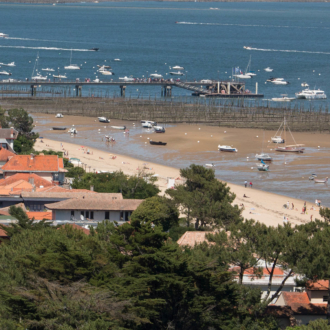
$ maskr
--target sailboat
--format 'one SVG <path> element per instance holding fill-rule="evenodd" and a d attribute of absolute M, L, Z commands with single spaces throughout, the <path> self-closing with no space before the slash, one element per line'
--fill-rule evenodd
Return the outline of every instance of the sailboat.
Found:
<path fill-rule="evenodd" d="M 302 148 L 303 144 L 297 144 L 286 122 L 286 120 L 284 116 L 284 120 L 281 124 L 279 130 L 282 128 L 281 134 L 283 131 L 284 135 L 284 144 L 286 141 L 286 131 L 288 130 L 294 143 L 293 145 L 286 145 L 282 147 L 278 147 L 274 150 L 276 151 L 283 152 L 299 153 L 303 153 L 304 152 L 304 148 Z"/>
<path fill-rule="evenodd" d="M 70 64 L 69 66 L 65 66 L 64 69 L 75 70 L 79 70 L 81 69 L 78 65 L 74 64 L 71 63 L 72 59 L 72 48 L 71 50 L 70 60 Z"/>
<path fill-rule="evenodd" d="M 256 164 L 259 171 L 268 171 L 269 169 L 269 165 L 264 163 L 264 162 L 262 159 L 261 162 L 262 163 Z"/>
<path fill-rule="evenodd" d="M 45 81 L 47 80 L 47 76 L 42 76 L 38 71 L 38 65 L 39 57 L 39 53 L 37 53 L 37 56 L 33 70 L 31 78 L 31 80 L 41 80 Z"/>
<path fill-rule="evenodd" d="M 234 75 L 235 77 L 245 79 L 249 79 L 257 75 L 254 72 L 250 71 L 251 61 L 251 55 L 248 63 L 248 64 L 246 68 L 245 73 L 240 72 L 239 74 Z M 235 67 L 235 73 L 236 71 L 237 67 L 236 69 Z"/>
<path fill-rule="evenodd" d="M 265 134 L 263 131 L 263 137 L 262 148 L 262 152 L 260 154 L 256 154 L 255 157 L 263 163 L 263 161 L 272 161 L 272 157 L 268 155 L 269 154 L 263 152 L 263 148 L 264 142 Z"/>

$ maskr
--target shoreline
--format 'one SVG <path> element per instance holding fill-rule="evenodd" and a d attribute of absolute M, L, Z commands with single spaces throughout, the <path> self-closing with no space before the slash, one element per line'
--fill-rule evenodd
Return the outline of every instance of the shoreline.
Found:
<path fill-rule="evenodd" d="M 91 147 L 84 147 L 76 144 L 58 141 L 44 138 L 42 144 L 39 138 L 35 145 L 35 150 L 39 151 L 44 150 L 64 151 L 65 150 L 69 152 L 68 158 L 79 158 L 85 166 L 87 172 L 102 171 L 116 171 L 121 170 L 128 175 L 135 175 L 142 171 L 148 173 L 157 175 L 158 179 L 157 183 L 162 193 L 168 188 L 168 179 L 180 179 L 175 181 L 177 185 L 183 182 L 180 177 L 180 170 L 176 168 L 151 162 L 147 162 L 132 157 L 104 151 Z M 236 196 L 234 203 L 238 205 L 245 204 L 241 215 L 246 219 L 252 219 L 264 223 L 269 226 L 276 226 L 282 224 L 285 216 L 292 225 L 309 222 L 311 214 L 314 218 L 320 218 L 319 213 L 319 208 L 312 203 L 307 202 L 307 214 L 301 214 L 303 205 L 305 201 L 300 199 L 288 197 L 283 195 L 268 192 L 227 182 L 220 180 L 227 184 L 230 189 Z M 294 204 L 294 209 L 287 209 L 282 206 L 289 201 L 290 207 Z M 91 154 L 86 154 L 88 149 Z M 249 197 L 243 198 L 244 194 Z"/>

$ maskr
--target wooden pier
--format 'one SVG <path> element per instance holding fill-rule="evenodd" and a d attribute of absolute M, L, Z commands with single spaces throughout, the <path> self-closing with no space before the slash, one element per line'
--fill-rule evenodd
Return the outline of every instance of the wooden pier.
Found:
<path fill-rule="evenodd" d="M 16 86 L 22 88 L 24 85 L 28 91 L 29 87 L 31 97 L 36 97 L 39 93 L 38 88 L 45 87 L 55 88 L 60 87 L 72 87 L 75 91 L 76 97 L 82 97 L 83 95 L 82 91 L 84 87 L 105 87 L 118 86 L 120 89 L 120 96 L 125 97 L 127 87 L 146 86 L 157 86 L 161 87 L 161 96 L 166 97 L 171 97 L 173 87 L 181 88 L 187 90 L 192 91 L 192 95 L 197 96 L 212 97 L 235 98 L 262 98 L 263 94 L 258 94 L 258 88 L 256 83 L 256 92 L 252 93 L 245 89 L 245 82 L 227 81 L 191 82 L 164 80 L 158 81 L 149 80 L 123 81 L 99 82 L 84 82 L 76 80 L 74 81 L 66 81 L 55 79 L 52 81 L 14 81 L 10 82 L 4 81 L 0 81 L 0 87 L 2 90 L 2 94 L 6 94 L 7 89 L 12 91 L 7 93 L 9 94 L 16 89 L 12 88 Z"/>

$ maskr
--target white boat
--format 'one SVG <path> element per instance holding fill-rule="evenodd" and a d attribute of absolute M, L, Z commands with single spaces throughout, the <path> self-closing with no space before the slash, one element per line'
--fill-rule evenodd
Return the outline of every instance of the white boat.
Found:
<path fill-rule="evenodd" d="M 43 68 L 41 69 L 42 71 L 55 72 L 55 70 L 51 68 Z"/>
<path fill-rule="evenodd" d="M 31 77 L 31 80 L 38 80 L 45 81 L 49 78 L 47 76 L 43 76 L 39 73 L 37 73 L 37 75 Z"/>
<path fill-rule="evenodd" d="M 170 72 L 169 71 L 170 75 L 175 75 L 182 76 L 185 74 L 180 71 L 176 71 L 178 72 Z"/>
<path fill-rule="evenodd" d="M 244 49 L 251 50 L 252 48 L 248 46 L 243 46 Z"/>
<path fill-rule="evenodd" d="M 126 128 L 126 126 L 122 125 L 124 126 L 111 126 L 111 128 L 121 130 L 125 130 Z"/>
<path fill-rule="evenodd" d="M 110 71 L 105 70 L 103 71 L 98 71 L 103 75 L 114 75 L 114 73 Z"/>
<path fill-rule="evenodd" d="M 105 136 L 106 141 L 109 142 L 113 142 L 116 140 L 111 136 Z"/>
<path fill-rule="evenodd" d="M 268 67 L 264 69 L 264 71 L 269 72 L 273 72 L 273 69 L 269 67 Z"/>
<path fill-rule="evenodd" d="M 172 69 L 177 70 L 184 70 L 184 67 L 180 66 L 179 66 L 175 65 L 177 66 L 172 67 Z"/>
<path fill-rule="evenodd" d="M 68 132 L 68 133 L 72 134 L 76 134 L 79 132 L 73 127 L 69 129 Z"/>
<path fill-rule="evenodd" d="M 12 75 L 10 72 L 4 71 L 0 71 L 0 75 L 5 75 L 9 76 Z"/>
<path fill-rule="evenodd" d="M 3 63 L 0 63 L 0 66 L 4 66 L 13 67 L 17 66 L 15 64 L 15 62 L 12 62 L 7 64 Z"/>
<path fill-rule="evenodd" d="M 277 85 L 285 85 L 289 84 L 289 82 L 284 80 L 284 78 L 271 78 L 267 79 L 267 82 L 270 82 Z"/>
<path fill-rule="evenodd" d="M 268 171 L 269 169 L 269 165 L 264 163 L 259 163 L 257 164 L 256 164 L 259 171 Z"/>
<path fill-rule="evenodd" d="M 59 118 L 63 118 L 63 115 L 60 113 L 59 113 L 54 117 Z"/>
<path fill-rule="evenodd" d="M 235 74 L 232 76 L 234 76 L 238 78 L 245 79 L 249 79 L 256 75 L 255 73 L 250 71 L 251 63 L 251 55 L 248 63 L 248 64 L 246 68 L 245 73 L 244 72 L 243 74 L 241 70 L 239 74 Z M 237 69 L 240 70 L 238 69 L 240 68 L 235 68 L 235 73 Z"/>
<path fill-rule="evenodd" d="M 8 34 L 0 33 L 0 38 L 4 38 L 8 37 Z"/>
<path fill-rule="evenodd" d="M 120 80 L 127 82 L 134 82 L 135 80 L 135 78 L 133 78 L 125 76 L 126 77 L 119 77 L 119 81 Z"/>
<path fill-rule="evenodd" d="M 97 65 L 98 69 L 99 67 L 98 72 L 100 70 L 107 69 L 111 69 L 111 66 L 105 65 Z"/>
<path fill-rule="evenodd" d="M 215 166 L 212 162 L 212 164 L 205 164 L 206 167 L 215 167 L 216 165 Z"/>
<path fill-rule="evenodd" d="M 297 100 L 298 99 L 309 99 L 307 100 L 316 99 L 326 99 L 327 97 L 323 90 L 319 90 L 321 89 L 315 90 L 306 89 L 298 93 L 296 93 Z"/>
<path fill-rule="evenodd" d="M 121 59 L 117 58 L 115 59 L 114 60 L 114 61 L 121 62 Z"/>
<path fill-rule="evenodd" d="M 152 74 L 150 74 L 150 77 L 160 79 L 164 77 L 160 74 L 156 73 Z"/>
<path fill-rule="evenodd" d="M 274 143 L 283 143 L 286 141 L 280 136 L 275 135 L 274 137 L 271 137 L 271 141 Z"/>
<path fill-rule="evenodd" d="M 247 74 L 242 74 L 244 73 L 240 74 L 234 75 L 235 77 L 243 79 L 248 79 L 252 78 L 252 76 Z"/>
<path fill-rule="evenodd" d="M 67 76 L 65 75 L 61 75 L 57 74 L 59 75 L 53 75 L 54 78 L 65 79 L 67 79 Z"/>
<path fill-rule="evenodd" d="M 155 126 L 153 127 L 156 133 L 165 133 L 165 127 L 161 126 Z"/>
<path fill-rule="evenodd" d="M 144 122 L 146 123 L 142 123 L 142 127 L 145 128 L 152 128 L 153 127 L 152 123 L 148 122 Z"/>
<path fill-rule="evenodd" d="M 305 87 L 309 87 L 309 84 L 305 82 L 304 82 L 300 84 L 302 85 L 300 86 Z"/>
<path fill-rule="evenodd" d="M 321 180 L 317 179 L 314 179 L 314 182 L 317 183 L 326 183 L 328 181 L 328 177 L 326 177 L 326 178 Z"/>
<path fill-rule="evenodd" d="M 278 98 L 274 98 L 270 99 L 273 101 L 280 102 L 289 102 L 295 100 L 295 98 L 293 98 L 287 97 L 287 94 L 282 94 L 282 97 Z"/>
<path fill-rule="evenodd" d="M 105 123 L 109 123 L 111 121 L 105 117 L 98 117 L 99 122 Z"/>
<path fill-rule="evenodd" d="M 141 120 L 141 122 L 140 120 L 141 124 L 146 123 L 150 123 L 154 126 L 158 125 L 157 124 L 157 122 L 149 120 Z"/>
<path fill-rule="evenodd" d="M 81 69 L 78 65 L 74 64 L 71 63 L 72 59 L 72 48 L 71 50 L 70 60 L 70 64 L 69 66 L 65 66 L 64 69 L 73 70 L 79 70 Z"/>
<path fill-rule="evenodd" d="M 232 152 L 236 152 L 239 151 L 235 148 L 227 145 L 218 145 L 218 149 L 219 151 Z"/>
<path fill-rule="evenodd" d="M 8 78 L 10 79 L 3 79 L 2 82 L 10 82 L 8 83 L 12 82 L 16 82 L 19 80 Z"/>
<path fill-rule="evenodd" d="M 256 154 L 255 156 L 257 159 L 261 161 L 261 160 L 264 161 L 272 161 L 272 157 L 265 153 L 260 153 L 262 154 Z"/>
<path fill-rule="evenodd" d="M 93 80 L 93 82 L 98 83 L 100 83 L 101 82 L 99 78 L 95 77 L 97 78 Z"/>

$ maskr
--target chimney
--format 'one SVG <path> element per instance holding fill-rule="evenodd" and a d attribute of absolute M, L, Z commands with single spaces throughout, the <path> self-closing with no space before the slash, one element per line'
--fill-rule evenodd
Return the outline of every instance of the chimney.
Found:
<path fill-rule="evenodd" d="M 32 153 L 29 155 L 31 156 L 31 160 L 35 159 L 34 158 L 34 154 Z"/>
<path fill-rule="evenodd" d="M 14 128 L 12 127 L 11 126 L 11 130 L 10 133 L 11 131 L 10 138 L 13 139 L 14 137 L 14 133 L 13 135 L 14 131 L 13 133 Z"/>
<path fill-rule="evenodd" d="M 94 191 L 94 186 L 92 184 L 90 187 L 90 191 Z"/>

